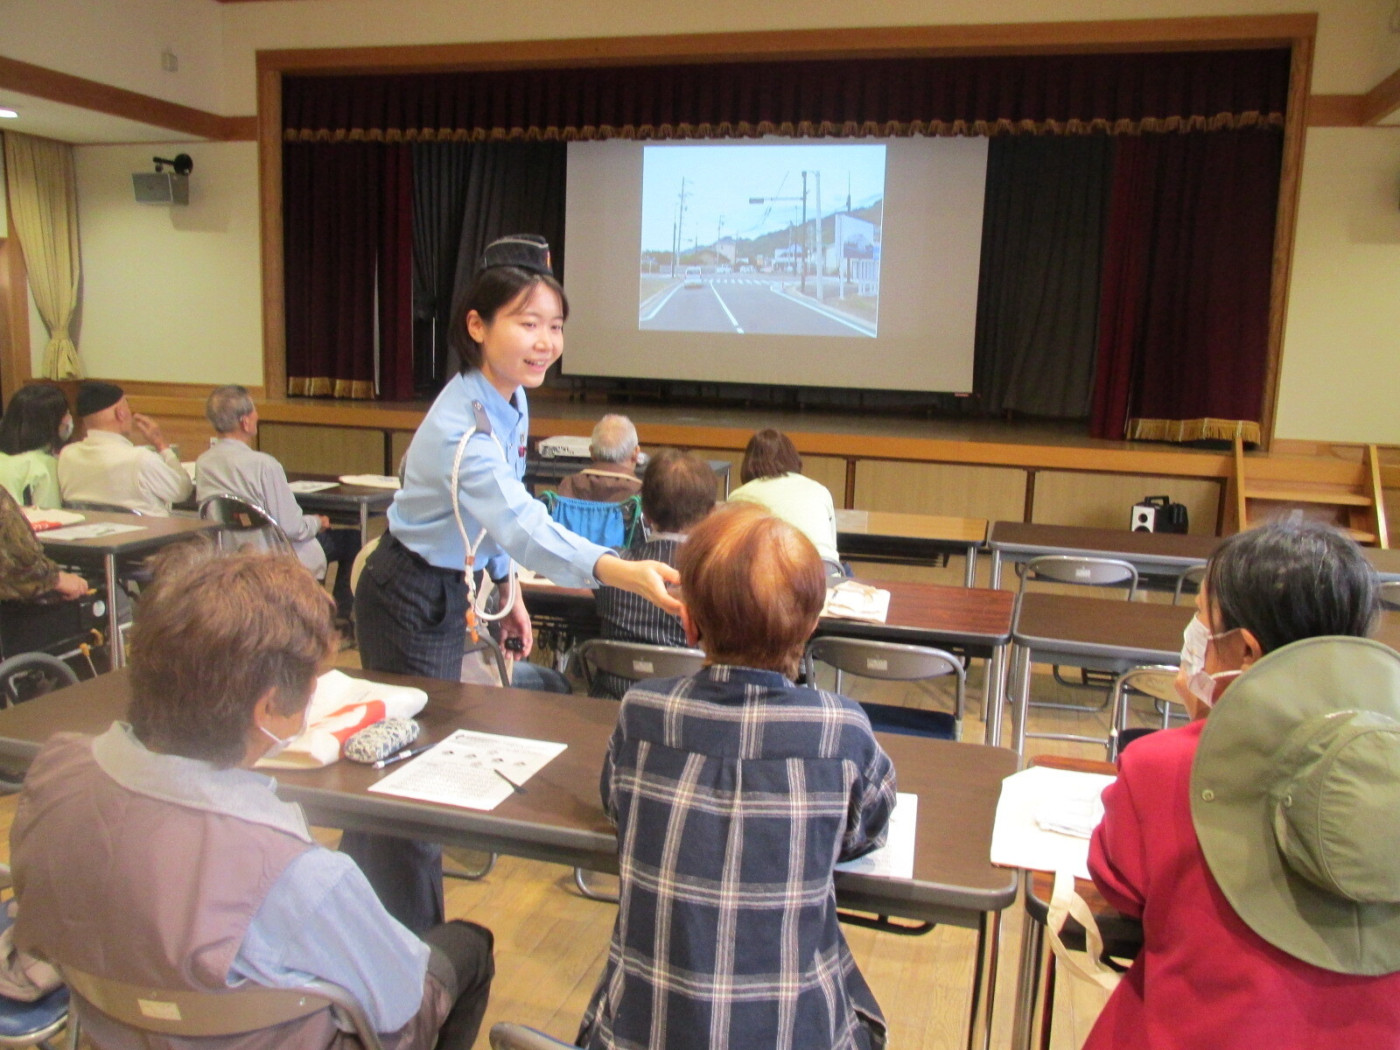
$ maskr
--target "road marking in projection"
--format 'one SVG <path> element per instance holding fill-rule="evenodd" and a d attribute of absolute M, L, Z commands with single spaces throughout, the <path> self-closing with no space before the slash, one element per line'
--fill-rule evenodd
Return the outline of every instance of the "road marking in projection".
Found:
<path fill-rule="evenodd" d="M 737 334 L 743 334 L 744 331 L 712 283 L 710 287 L 720 305 L 729 319 Z"/>
<path fill-rule="evenodd" d="M 877 337 L 875 331 L 835 312 L 805 299 L 783 291 L 780 286 L 769 286 L 775 294 L 796 304 L 807 308 L 854 330 L 859 334 L 873 338 Z"/>
<path fill-rule="evenodd" d="M 654 319 L 660 311 L 675 294 L 681 286 L 677 285 L 671 288 L 663 295 L 652 309 L 650 313 L 642 317 L 639 323 L 645 323 Z"/>

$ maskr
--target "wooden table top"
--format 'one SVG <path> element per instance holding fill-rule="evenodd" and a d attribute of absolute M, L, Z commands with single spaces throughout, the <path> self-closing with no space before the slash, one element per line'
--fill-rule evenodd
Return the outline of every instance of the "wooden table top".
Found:
<path fill-rule="evenodd" d="M 599 775 L 618 709 L 616 702 L 355 671 L 362 678 L 419 686 L 429 694 L 429 704 L 418 717 L 423 729 L 422 742 L 434 743 L 459 728 L 565 742 L 569 747 L 493 811 L 482 812 L 371 793 L 366 789 L 390 772 L 343 761 L 321 770 L 277 773 L 280 796 L 303 805 L 311 819 L 332 826 L 362 828 L 616 871 L 616 836 L 600 805 Z M 981 912 L 999 910 L 1015 900 L 1016 874 L 990 864 L 990 837 L 1001 780 L 1016 770 L 1016 755 L 1004 749 L 882 733 L 879 738 L 895 763 L 902 789 L 920 795 L 914 879 L 904 881 L 838 873 L 837 883 L 844 906 L 915 919 L 973 924 Z M 23 768 L 53 731 L 65 730 L 96 734 L 124 715 L 129 698 L 129 674 L 120 670 L 0 712 L 0 758 L 8 767 Z"/>
<path fill-rule="evenodd" d="M 987 519 L 848 509 L 837 509 L 835 513 L 838 538 L 842 535 L 873 536 L 902 539 L 942 541 L 960 544 L 979 545 L 985 541 L 988 527 Z"/>
<path fill-rule="evenodd" d="M 136 553 L 161 546 L 176 539 L 217 528 L 216 523 L 195 518 L 182 516 L 163 517 L 95 511 L 78 511 L 83 517 L 81 524 L 94 524 L 105 523 L 140 526 L 140 531 L 128 531 L 105 536 L 82 539 L 69 539 L 53 536 L 53 530 L 40 531 L 36 534 L 41 543 L 52 551 L 116 554 Z"/>
<path fill-rule="evenodd" d="M 1120 555 L 1131 561 L 1135 557 L 1181 562 L 1185 565 L 1203 563 L 1221 541 L 1220 536 L 1180 534 L 1003 521 L 992 522 L 988 535 L 988 545 L 1005 553 L 1065 554 L 1083 553 L 1107 556 Z"/>

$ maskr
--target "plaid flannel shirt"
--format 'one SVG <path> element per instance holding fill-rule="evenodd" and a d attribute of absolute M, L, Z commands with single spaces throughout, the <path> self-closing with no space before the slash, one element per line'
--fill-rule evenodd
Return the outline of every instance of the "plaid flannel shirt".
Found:
<path fill-rule="evenodd" d="M 580 1046 L 634 1049 L 693 1047 L 766 1050 L 880 1047 L 884 1040 L 884 1020 L 837 924 L 833 865 L 882 845 L 896 797 L 895 771 L 858 704 L 834 694 L 795 685 L 780 673 L 714 665 L 689 678 L 646 681 L 626 693 L 604 766 L 601 787 L 604 806 L 618 828 L 621 898 L 607 965 L 578 1034 Z"/>

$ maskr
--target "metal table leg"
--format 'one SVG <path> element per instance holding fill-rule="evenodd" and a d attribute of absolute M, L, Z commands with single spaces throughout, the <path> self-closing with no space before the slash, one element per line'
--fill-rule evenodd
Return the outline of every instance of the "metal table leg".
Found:
<path fill-rule="evenodd" d="M 104 568 L 106 576 L 106 594 L 108 607 L 109 641 L 110 662 L 113 669 L 124 666 L 125 660 L 120 635 L 120 616 L 116 597 L 118 589 L 117 578 L 117 560 L 114 553 L 106 553 L 104 557 Z"/>
<path fill-rule="evenodd" d="M 985 743 L 991 746 L 1000 746 L 1005 706 L 1007 667 L 1007 645 L 996 646 L 987 666 L 987 678 L 984 701 Z"/>
<path fill-rule="evenodd" d="M 1011 1050 L 1030 1050 L 1032 1040 L 1036 1010 L 1042 975 L 1042 960 L 1044 948 L 1044 927 L 1030 916 L 1029 910 L 1023 908 L 1023 921 L 1019 956 L 1018 983 L 1011 1040 Z M 1023 888 L 1028 877 L 1023 873 Z"/>
<path fill-rule="evenodd" d="M 1001 584 L 1002 566 L 1001 552 L 994 547 L 991 554 L 991 569 L 989 585 L 990 589 L 999 589 Z"/>
<path fill-rule="evenodd" d="M 983 912 L 979 917 L 977 947 L 968 1030 L 968 1050 L 989 1050 L 990 1044 L 1001 929 L 1001 912 Z"/>
<path fill-rule="evenodd" d="M 964 586 L 968 588 L 972 588 L 976 586 L 977 545 L 969 545 L 966 550 L 965 559 L 965 569 Z"/>

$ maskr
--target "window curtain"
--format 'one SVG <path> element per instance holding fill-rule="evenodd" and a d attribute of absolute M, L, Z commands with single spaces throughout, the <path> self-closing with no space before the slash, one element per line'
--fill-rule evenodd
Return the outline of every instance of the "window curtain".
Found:
<path fill-rule="evenodd" d="M 1096 345 L 1102 233 L 1113 140 L 1107 136 L 1002 136 L 989 143 L 976 335 L 974 388 L 982 411 L 992 414 L 1017 413 L 1043 417 L 1081 419 L 1089 416 Z"/>
<path fill-rule="evenodd" d="M 1258 442 L 1267 364 L 1271 268 L 1282 155 L 1282 134 L 1276 131 L 1254 130 L 1197 135 L 1149 135 L 1117 139 L 1106 239 L 1097 373 L 1090 433 L 1102 438 L 1186 441 L 1205 439 L 1228 440 L 1238 431 L 1246 441 Z"/>
<path fill-rule="evenodd" d="M 43 377 L 58 380 L 81 378 L 84 372 L 69 328 L 79 301 L 80 279 L 80 254 L 76 183 L 72 147 L 50 140 L 6 131 L 3 135 L 10 218 L 24 253 L 32 295 L 50 336 L 44 352 Z"/>
<path fill-rule="evenodd" d="M 373 398 L 379 386 L 388 397 L 412 397 L 412 172 L 409 146 L 347 142 L 334 148 L 287 144 L 283 150 L 285 296 L 289 395 Z"/>

